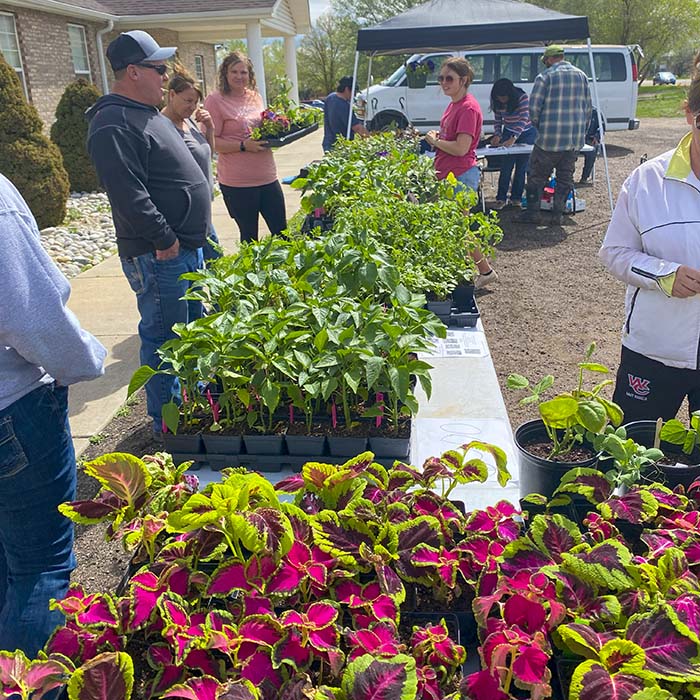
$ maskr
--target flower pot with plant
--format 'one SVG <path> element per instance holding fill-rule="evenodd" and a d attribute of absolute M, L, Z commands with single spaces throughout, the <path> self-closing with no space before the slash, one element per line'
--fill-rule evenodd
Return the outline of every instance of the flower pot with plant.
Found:
<path fill-rule="evenodd" d="M 526 404 L 537 403 L 540 418 L 521 425 L 515 432 L 515 440 L 520 459 L 520 492 L 522 497 L 535 493 L 548 497 L 555 491 L 563 475 L 573 467 L 591 467 L 598 463 L 598 454 L 591 441 L 594 436 L 603 433 L 608 423 L 618 427 L 624 418 L 621 409 L 614 403 L 601 395 L 602 388 L 612 383 L 609 379 L 599 383 L 591 389 L 584 389 L 584 373 L 608 374 L 609 368 L 589 360 L 596 349 L 593 342 L 586 350 L 584 361 L 578 364 L 578 382 L 571 391 L 561 393 L 546 401 L 542 396 L 554 385 L 554 377 L 549 374 L 533 386 L 523 375 L 511 374 L 507 379 L 508 388 L 530 392 L 520 403 Z"/>

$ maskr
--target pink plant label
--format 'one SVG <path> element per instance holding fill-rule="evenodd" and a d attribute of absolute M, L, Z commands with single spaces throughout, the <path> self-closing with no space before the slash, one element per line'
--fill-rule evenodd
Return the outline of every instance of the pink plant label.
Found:
<path fill-rule="evenodd" d="M 331 407 L 331 419 L 332 427 L 335 429 L 337 426 L 337 412 L 336 405 L 334 402 Z"/>

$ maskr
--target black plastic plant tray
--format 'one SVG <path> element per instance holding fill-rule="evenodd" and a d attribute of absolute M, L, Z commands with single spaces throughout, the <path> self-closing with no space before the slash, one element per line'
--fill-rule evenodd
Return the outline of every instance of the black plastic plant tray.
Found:
<path fill-rule="evenodd" d="M 173 458 L 176 464 L 196 458 L 196 463 L 192 465 L 194 469 L 200 468 L 202 464 L 208 464 L 212 470 L 217 471 L 231 466 L 235 467 L 242 466 L 256 471 L 267 472 L 278 472 L 285 468 L 299 471 L 303 465 L 309 462 L 318 462 L 330 464 L 345 464 L 351 457 L 315 456 L 268 455 L 254 455 L 244 454 L 227 456 L 223 455 L 211 455 L 173 454 Z M 395 461 L 404 461 L 408 458 L 375 458 L 374 461 L 388 468 L 392 467 Z"/>
<path fill-rule="evenodd" d="M 465 312 L 459 312 L 453 309 L 449 319 L 449 326 L 466 327 L 475 327 L 480 316 L 480 313 L 477 306 L 476 299 L 472 299 L 471 308 Z"/>
<path fill-rule="evenodd" d="M 276 148 L 287 145 L 315 131 L 319 128 L 319 124 L 316 123 L 309 126 L 277 138 L 267 138 L 263 139 L 267 142 L 267 147 Z"/>

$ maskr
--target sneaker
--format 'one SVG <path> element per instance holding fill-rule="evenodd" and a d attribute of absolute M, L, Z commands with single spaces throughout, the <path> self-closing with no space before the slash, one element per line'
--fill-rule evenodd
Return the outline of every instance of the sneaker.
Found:
<path fill-rule="evenodd" d="M 506 200 L 496 200 L 495 202 L 490 208 L 494 210 L 501 210 L 508 206 L 508 201 Z"/>
<path fill-rule="evenodd" d="M 474 285 L 475 289 L 481 289 L 491 284 L 496 283 L 499 281 L 498 275 L 494 269 L 491 269 L 490 272 L 483 274 L 479 274 L 474 281 Z"/>

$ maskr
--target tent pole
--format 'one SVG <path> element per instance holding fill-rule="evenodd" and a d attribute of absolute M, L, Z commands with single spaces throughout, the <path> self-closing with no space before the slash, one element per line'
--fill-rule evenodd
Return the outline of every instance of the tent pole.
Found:
<path fill-rule="evenodd" d="M 374 53 L 370 53 L 368 62 L 367 85 L 367 103 L 369 98 L 372 65 Z M 363 124 L 366 128 L 367 120 L 368 104 L 366 104 L 365 109 L 365 116 L 363 120 Z"/>
<path fill-rule="evenodd" d="M 352 88 L 350 106 L 348 117 L 348 121 L 346 135 L 346 137 L 349 141 L 350 137 L 352 124 L 353 107 L 353 103 L 357 81 L 357 77 L 359 58 L 359 51 L 356 51 L 355 56 L 354 68 L 353 73 Z"/>
<path fill-rule="evenodd" d="M 603 121 L 603 117 L 598 94 L 597 83 L 590 35 L 587 39 L 587 45 L 591 71 L 593 90 L 593 102 L 597 110 L 598 116 L 598 135 L 603 155 L 609 200 L 610 209 L 612 214 L 614 210 L 614 203 L 610 179 L 607 154 L 604 136 Z"/>

